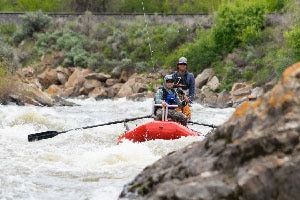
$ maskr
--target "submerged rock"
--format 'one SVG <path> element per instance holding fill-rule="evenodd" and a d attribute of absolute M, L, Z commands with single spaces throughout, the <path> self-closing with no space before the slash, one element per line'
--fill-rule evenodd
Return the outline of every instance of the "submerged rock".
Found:
<path fill-rule="evenodd" d="M 233 199 L 246 200 L 274 199 L 279 200 L 295 200 L 300 198 L 300 147 L 299 143 L 300 123 L 300 63 L 296 63 L 285 70 L 282 76 L 282 80 L 269 92 L 254 102 L 245 102 L 239 106 L 228 121 L 219 127 L 202 142 L 196 142 L 176 152 L 171 153 L 146 168 L 131 182 L 124 186 L 120 199 L 148 199 L 207 200 Z"/>

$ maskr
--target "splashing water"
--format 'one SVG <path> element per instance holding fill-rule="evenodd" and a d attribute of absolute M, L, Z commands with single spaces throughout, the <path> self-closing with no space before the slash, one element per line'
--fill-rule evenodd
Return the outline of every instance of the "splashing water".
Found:
<path fill-rule="evenodd" d="M 76 128 L 151 114 L 152 108 L 152 98 L 140 103 L 124 99 L 96 101 L 92 99 L 85 100 L 70 100 L 81 106 L 66 107 L 0 106 L 0 146 L 0 171 L 0 195 L 1 199 L 20 199 L 24 200 L 31 199 L 58 199 L 62 200 L 77 199 L 82 200 L 87 199 L 116 200 L 124 185 L 129 182 L 144 168 L 169 153 L 177 150 L 195 141 L 201 141 L 203 137 L 189 137 L 171 141 L 167 140 L 158 140 L 141 143 L 133 143 L 126 141 L 120 145 L 116 144 L 119 135 L 125 131 L 124 124 L 118 124 L 82 130 L 76 130 L 61 134 L 53 138 L 29 143 L 26 138 L 30 134 L 50 130 L 61 131 Z M 234 109 L 218 109 L 206 108 L 198 104 L 193 104 L 192 110 L 193 116 L 191 121 L 220 125 L 230 117 Z M 212 129 L 194 124 L 192 128 L 203 133 L 207 133 Z M 128 123 L 130 129 L 151 119 L 142 119 Z"/>

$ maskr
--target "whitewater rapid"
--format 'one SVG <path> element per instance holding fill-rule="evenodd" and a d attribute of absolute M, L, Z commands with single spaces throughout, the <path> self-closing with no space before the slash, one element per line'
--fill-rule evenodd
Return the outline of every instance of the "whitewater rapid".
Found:
<path fill-rule="evenodd" d="M 0 200 L 30 200 L 41 199 L 46 200 L 50 199 L 71 200 L 116 200 L 125 184 L 131 181 L 142 169 L 151 164 L 170 152 L 175 151 L 195 141 L 201 141 L 204 137 L 189 137 L 176 140 L 158 140 L 141 143 L 132 143 L 128 141 L 117 146 L 117 137 L 126 130 L 123 123 L 86 129 L 74 130 L 61 134 L 51 138 L 34 142 L 28 142 L 27 138 L 29 134 L 52 130 L 61 131 L 125 119 L 148 115 L 152 113 L 152 99 L 148 99 L 142 102 L 132 101 L 123 99 L 97 101 L 93 99 L 68 99 L 80 106 L 69 107 L 42 107 L 30 106 L 0 105 L 0 182 Z M 209 124 L 219 125 L 228 120 L 234 110 L 233 108 L 220 109 L 206 108 L 199 104 L 193 104 L 192 111 L 192 121 Z M 196 125 L 188 126 L 205 134 L 211 131 L 210 127 Z M 142 119 L 127 123 L 130 129 L 138 125 L 151 119 Z"/>

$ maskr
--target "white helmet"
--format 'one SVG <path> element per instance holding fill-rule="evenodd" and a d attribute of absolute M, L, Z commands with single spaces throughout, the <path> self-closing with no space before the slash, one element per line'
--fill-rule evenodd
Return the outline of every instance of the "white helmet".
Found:
<path fill-rule="evenodd" d="M 187 58 L 183 57 L 180 57 L 177 63 L 177 65 L 180 64 L 187 64 L 185 65 L 189 64 L 187 62 Z"/>

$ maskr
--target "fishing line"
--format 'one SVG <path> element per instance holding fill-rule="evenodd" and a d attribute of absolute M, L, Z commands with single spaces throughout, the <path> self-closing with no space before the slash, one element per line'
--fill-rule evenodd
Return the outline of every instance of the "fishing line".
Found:
<path fill-rule="evenodd" d="M 143 0 L 142 1 L 142 6 L 144 17 L 145 26 L 146 28 L 148 44 L 150 52 L 150 58 L 153 66 L 153 70 L 155 73 L 155 67 L 153 59 L 153 53 L 151 45 L 151 40 L 150 35 L 148 29 L 148 24 L 145 11 L 144 2 Z"/>

